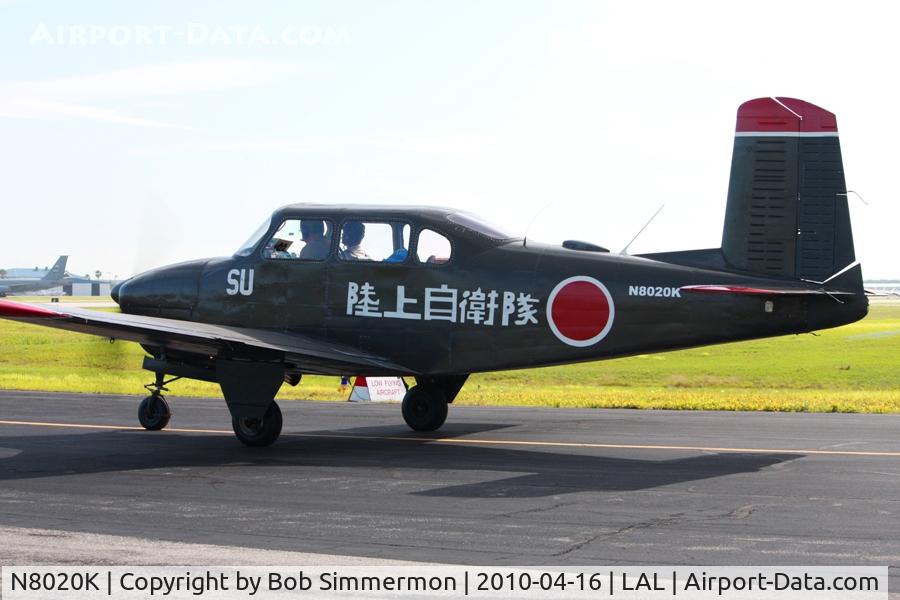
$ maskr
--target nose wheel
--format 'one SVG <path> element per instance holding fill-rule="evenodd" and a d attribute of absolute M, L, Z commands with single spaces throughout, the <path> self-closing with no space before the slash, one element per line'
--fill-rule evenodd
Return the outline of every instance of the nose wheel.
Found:
<path fill-rule="evenodd" d="M 165 399 L 161 394 L 154 393 L 143 399 L 138 408 L 138 418 L 141 425 L 146 429 L 150 431 L 156 431 L 164 429 L 169 422 L 171 415 L 169 406 Z"/>
<path fill-rule="evenodd" d="M 152 393 L 143 399 L 138 408 L 138 419 L 142 427 L 150 431 L 158 431 L 164 429 L 170 421 L 171 413 L 169 405 L 161 392 L 169 390 L 164 386 L 181 378 L 179 376 L 165 381 L 165 374 L 161 373 L 156 373 L 156 379 L 154 383 L 146 385 L 145 388 Z"/>

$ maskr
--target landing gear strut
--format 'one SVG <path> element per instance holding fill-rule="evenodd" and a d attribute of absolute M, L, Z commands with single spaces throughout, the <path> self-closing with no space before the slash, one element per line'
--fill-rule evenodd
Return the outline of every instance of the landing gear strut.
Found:
<path fill-rule="evenodd" d="M 171 417 L 171 412 L 168 404 L 162 394 L 163 391 L 168 391 L 166 385 L 181 378 L 176 377 L 166 381 L 164 373 L 156 373 L 156 380 L 153 384 L 149 384 L 144 387 L 152 393 L 141 401 L 138 410 L 138 418 L 141 425 L 146 429 L 152 431 L 156 431 L 164 429 L 168 424 Z"/>

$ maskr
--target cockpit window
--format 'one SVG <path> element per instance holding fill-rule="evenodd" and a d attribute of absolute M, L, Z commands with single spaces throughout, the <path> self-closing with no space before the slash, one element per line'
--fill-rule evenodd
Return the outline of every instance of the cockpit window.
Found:
<path fill-rule="evenodd" d="M 507 232 L 502 231 L 498 226 L 488 222 L 476 215 L 465 212 L 458 212 L 448 215 L 447 219 L 453 223 L 467 228 L 473 230 L 486 236 L 498 240 L 505 240 L 515 237 Z"/>
<path fill-rule="evenodd" d="M 380 222 L 357 220 L 350 219 L 344 222 L 341 229 L 340 249 L 338 254 L 340 259 L 347 261 L 361 261 L 391 263 L 401 263 L 406 262 L 408 255 L 409 241 L 411 228 L 409 224 L 397 222 Z"/>
<path fill-rule="evenodd" d="M 265 220 L 260 226 L 240 248 L 236 251 L 235 256 L 249 256 L 262 238 L 265 235 L 269 228 L 271 223 L 271 217 Z"/>
<path fill-rule="evenodd" d="M 328 256 L 331 246 L 333 227 L 330 221 L 318 218 L 303 218 L 284 220 L 263 248 L 264 258 L 280 260 L 323 260 Z"/>
<path fill-rule="evenodd" d="M 441 234 L 429 229 L 424 229 L 419 233 L 417 245 L 417 257 L 420 263 L 431 264 L 444 264 L 450 261 L 452 251 L 452 247 L 450 242 L 446 237 Z"/>

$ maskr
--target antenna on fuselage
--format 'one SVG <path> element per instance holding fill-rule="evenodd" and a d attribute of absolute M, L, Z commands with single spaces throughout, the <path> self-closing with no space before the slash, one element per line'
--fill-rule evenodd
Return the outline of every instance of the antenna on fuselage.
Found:
<path fill-rule="evenodd" d="M 864 205 L 869 206 L 869 203 L 857 192 L 853 190 L 848 190 L 844 193 L 838 193 L 835 195 L 849 197 L 851 194 L 856 196 Z"/>
<path fill-rule="evenodd" d="M 636 234 L 631 240 L 619 253 L 621 255 L 626 255 L 628 249 L 641 234 L 652 222 L 663 209 L 665 207 L 665 203 L 659 207 L 659 208 L 650 218 Z"/>
<path fill-rule="evenodd" d="M 540 215 L 543 212 L 552 205 L 554 201 L 550 201 L 539 209 L 532 218 L 525 230 L 525 234 L 523 240 L 523 247 L 527 247 L 527 237 L 531 227 Z"/>

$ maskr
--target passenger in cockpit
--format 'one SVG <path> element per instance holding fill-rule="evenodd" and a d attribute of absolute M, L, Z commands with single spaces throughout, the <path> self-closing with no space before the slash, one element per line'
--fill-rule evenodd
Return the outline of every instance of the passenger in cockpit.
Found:
<path fill-rule="evenodd" d="M 299 255 L 299 259 L 314 260 L 320 260 L 325 258 L 329 252 L 330 240 L 325 237 L 325 223 L 321 220 L 317 220 L 303 219 L 300 226 L 301 238 L 305 245 Z"/>
<path fill-rule="evenodd" d="M 363 251 L 361 244 L 365 234 L 365 225 L 359 221 L 348 221 L 343 226 L 341 243 L 344 247 L 340 252 L 340 258 L 353 261 L 372 261 L 371 257 Z"/>

